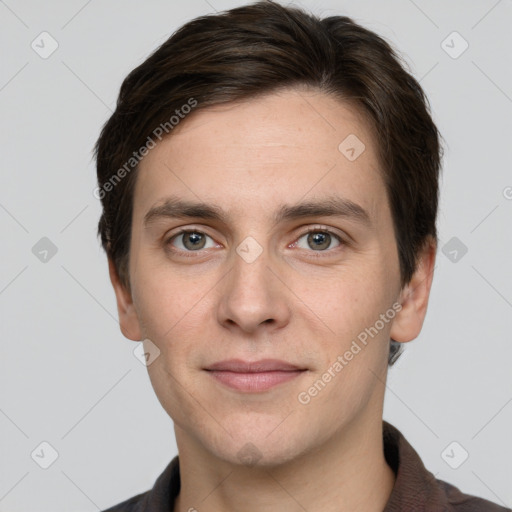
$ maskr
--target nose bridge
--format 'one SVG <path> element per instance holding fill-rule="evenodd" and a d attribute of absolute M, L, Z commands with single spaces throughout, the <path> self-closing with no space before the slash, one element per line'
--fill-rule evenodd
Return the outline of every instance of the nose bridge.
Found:
<path fill-rule="evenodd" d="M 226 278 L 223 288 L 220 303 L 220 321 L 225 322 L 229 320 L 239 325 L 242 329 L 250 331 L 256 329 L 261 323 L 273 320 L 277 323 L 281 323 L 286 316 L 286 303 L 282 292 L 276 286 L 273 274 L 269 267 L 269 251 L 265 241 L 261 243 L 252 236 L 246 236 L 235 248 L 232 258 L 232 267 Z"/>
<path fill-rule="evenodd" d="M 268 275 L 270 272 L 268 268 L 268 259 L 269 251 L 265 241 L 259 242 L 252 236 L 246 236 L 235 248 L 235 253 L 233 256 L 233 270 L 230 277 L 232 289 L 232 292 L 242 298 L 248 295 L 257 295 L 259 300 L 263 300 L 269 292 L 268 285 L 269 284 Z"/>

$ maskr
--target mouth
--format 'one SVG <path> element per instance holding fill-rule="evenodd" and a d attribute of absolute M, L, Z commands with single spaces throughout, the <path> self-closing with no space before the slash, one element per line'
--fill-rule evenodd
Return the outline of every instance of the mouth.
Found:
<path fill-rule="evenodd" d="M 248 362 L 238 359 L 232 359 L 218 362 L 209 366 L 205 369 L 215 380 L 231 388 L 241 392 L 251 393 L 266 391 L 280 384 L 291 381 L 304 373 L 308 370 L 283 361 L 269 359 L 252 362 Z"/>

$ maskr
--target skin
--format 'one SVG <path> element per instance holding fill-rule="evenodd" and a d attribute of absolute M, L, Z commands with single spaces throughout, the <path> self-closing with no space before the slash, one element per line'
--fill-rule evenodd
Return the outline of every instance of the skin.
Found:
<path fill-rule="evenodd" d="M 175 511 L 260 511 L 266 509 L 285 511 L 383 511 L 394 484 L 394 473 L 383 458 L 382 419 L 389 341 L 407 342 L 417 337 L 424 321 L 431 286 L 436 249 L 434 242 L 426 244 L 411 282 L 401 289 L 399 263 L 392 219 L 371 129 L 357 109 L 320 91 L 289 89 L 244 102 L 220 106 L 192 113 L 140 163 L 135 191 L 129 271 L 131 292 L 121 285 L 112 261 L 109 265 L 123 334 L 133 341 L 149 339 L 161 352 L 147 369 L 159 401 L 173 420 L 180 460 L 181 488 Z M 266 358 L 280 359 L 307 369 L 296 378 L 261 393 L 244 393 L 225 387 L 203 369 L 211 363 L 232 358 L 254 361 Z M 272 215 L 282 206 L 334 196 L 348 198 L 369 212 L 370 227 L 352 218 L 314 216 L 273 223 Z M 169 196 L 221 206 L 227 217 L 226 223 L 202 218 L 158 218 L 146 228 L 143 221 L 146 212 Z M 348 350 L 358 334 L 374 324 L 396 302 L 402 308 L 307 405 L 296 398 L 314 384 Z M 365 151 L 352 162 L 337 147 L 351 133 L 365 143 Z M 262 247 L 262 253 L 250 264 L 235 251 L 248 235 Z M 169 239 L 183 227 L 206 234 L 204 247 L 197 250 L 181 236 Z M 319 250 L 307 237 L 309 227 L 325 234 L 326 229 L 334 234 Z M 250 447 L 254 456 L 250 461 L 240 455 Z"/>

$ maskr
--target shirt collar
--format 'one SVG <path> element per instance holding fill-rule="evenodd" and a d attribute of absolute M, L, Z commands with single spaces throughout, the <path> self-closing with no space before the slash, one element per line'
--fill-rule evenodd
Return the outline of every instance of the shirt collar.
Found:
<path fill-rule="evenodd" d="M 383 512 L 398 512 L 416 510 L 442 511 L 448 506 L 446 495 L 439 487 L 437 480 L 425 467 L 417 453 L 397 428 L 383 420 L 383 430 L 384 452 L 386 461 L 393 470 L 396 477 L 395 483 L 390 496 Z M 141 510 L 150 510 L 156 512 L 168 512 L 173 509 L 175 499 L 180 490 L 179 457 L 175 456 L 157 479 L 153 488 L 146 496 Z"/>
<path fill-rule="evenodd" d="M 440 511 L 445 510 L 448 505 L 445 494 L 439 489 L 438 482 L 433 474 L 426 469 L 418 454 L 397 428 L 383 420 L 383 435 L 385 459 L 395 473 L 396 480 L 390 496 L 383 512 L 397 512 L 415 510 L 425 510 Z"/>

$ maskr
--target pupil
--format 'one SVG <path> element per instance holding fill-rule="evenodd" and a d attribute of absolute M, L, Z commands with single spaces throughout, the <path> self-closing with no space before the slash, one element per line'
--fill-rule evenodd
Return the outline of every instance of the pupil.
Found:
<path fill-rule="evenodd" d="M 309 235 L 309 240 L 313 242 L 313 246 L 316 248 L 323 248 L 328 247 L 330 239 L 330 235 L 326 233 L 315 233 Z"/>
<path fill-rule="evenodd" d="M 204 244 L 204 239 L 202 239 L 202 235 L 200 233 L 194 232 L 189 232 L 191 233 L 187 233 L 187 235 L 185 238 L 185 246 L 190 249 L 190 248 L 194 249 L 195 248 L 201 248 Z"/>

